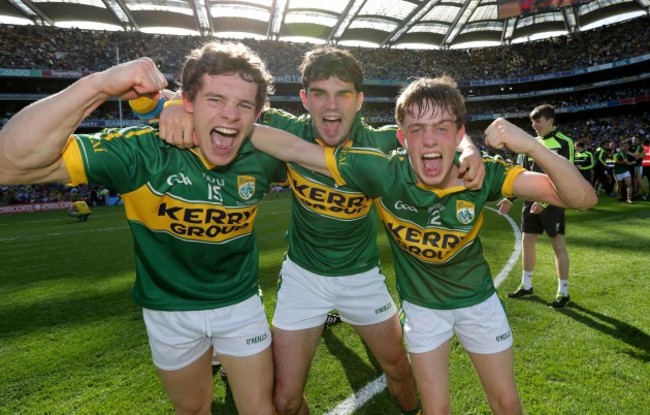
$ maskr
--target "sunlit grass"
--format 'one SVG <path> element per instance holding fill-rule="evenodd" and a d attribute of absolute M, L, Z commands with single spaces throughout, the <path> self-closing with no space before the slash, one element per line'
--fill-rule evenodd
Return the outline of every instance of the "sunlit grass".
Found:
<path fill-rule="evenodd" d="M 151 359 L 140 311 L 130 298 L 134 267 L 132 240 L 121 208 L 97 208 L 88 223 L 78 223 L 61 212 L 0 216 L 0 414 L 170 414 L 174 412 L 156 375 Z M 650 245 L 650 204 L 625 205 L 605 198 L 590 212 L 568 212 L 567 238 L 571 260 L 571 305 L 560 312 L 549 307 L 556 289 L 552 251 L 547 237 L 540 238 L 534 296 L 524 300 L 505 300 L 515 340 L 516 375 L 524 405 L 528 414 L 638 414 L 650 405 L 650 319 L 647 315 L 650 283 L 646 270 Z M 354 392 L 381 375 L 378 365 L 349 326 L 339 325 L 325 332 L 317 350 L 306 391 L 313 414 L 326 413 Z M 275 299 L 275 284 L 286 245 L 284 237 L 289 211 L 288 193 L 262 203 L 256 229 L 261 248 L 260 275 L 267 313 L 270 317 Z M 461 345 L 453 342 L 450 366 L 453 409 L 456 414 L 490 414 L 479 382 Z M 509 223 L 488 210 L 481 238 L 494 275 L 502 268 L 512 252 L 514 237 Z M 395 414 L 400 413 L 385 390 L 356 411 L 359 415 Z M 223 382 L 215 380 L 213 412 L 218 415 L 236 413 Z M 387 240 L 381 229 L 379 236 L 381 260 L 394 294 L 394 273 Z M 517 265 L 498 292 L 504 293 L 518 286 L 521 266 Z M 511 211 L 518 221 L 519 205 Z"/>

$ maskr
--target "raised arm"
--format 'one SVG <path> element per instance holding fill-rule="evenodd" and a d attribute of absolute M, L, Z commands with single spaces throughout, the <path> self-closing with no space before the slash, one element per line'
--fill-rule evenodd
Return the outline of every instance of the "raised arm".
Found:
<path fill-rule="evenodd" d="M 492 123 L 485 131 L 485 142 L 492 147 L 499 149 L 505 147 L 514 152 L 532 157 L 535 161 L 547 174 L 543 174 L 527 171 L 518 175 L 513 184 L 513 191 L 514 195 L 530 200 L 549 203 L 555 206 L 585 210 L 597 204 L 597 197 L 593 188 L 582 176 L 576 167 L 566 159 L 553 153 L 524 131 L 506 120 L 499 118 Z"/>
<path fill-rule="evenodd" d="M 319 145 L 310 143 L 290 133 L 271 127 L 256 124 L 253 132 L 251 136 L 252 143 L 257 149 L 285 162 L 293 162 L 301 165 L 304 167 L 331 177 L 325 161 L 325 149 Z"/>
<path fill-rule="evenodd" d="M 0 132 L 0 184 L 19 184 L 53 182 L 64 182 L 69 180 L 68 173 L 60 156 L 70 136 L 81 122 L 95 109 L 112 96 L 121 96 L 127 99 L 158 91 L 166 85 L 166 81 L 153 62 L 148 57 L 115 66 L 104 71 L 92 74 L 77 81 L 63 91 L 35 102 L 14 115 Z"/>

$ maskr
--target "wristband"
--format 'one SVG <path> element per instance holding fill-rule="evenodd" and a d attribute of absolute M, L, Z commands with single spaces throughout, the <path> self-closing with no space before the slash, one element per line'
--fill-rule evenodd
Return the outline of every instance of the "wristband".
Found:
<path fill-rule="evenodd" d="M 164 102 L 163 107 L 163 108 L 167 108 L 169 106 L 183 105 L 183 99 L 174 99 Z"/>
<path fill-rule="evenodd" d="M 138 118 L 144 121 L 149 121 L 158 118 L 167 100 L 163 97 L 157 100 L 145 96 L 135 99 L 129 101 L 129 105 L 132 109 L 133 114 Z"/>

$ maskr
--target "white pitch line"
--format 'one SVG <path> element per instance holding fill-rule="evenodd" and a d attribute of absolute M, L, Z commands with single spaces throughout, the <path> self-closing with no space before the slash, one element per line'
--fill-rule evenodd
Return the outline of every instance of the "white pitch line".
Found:
<path fill-rule="evenodd" d="M 376 395 L 383 391 L 386 387 L 386 381 L 385 376 L 383 373 L 380 377 L 370 382 L 360 390 L 347 398 L 333 409 L 324 415 L 347 415 L 351 414 L 365 404 Z M 515 221 L 510 216 L 506 215 L 504 217 L 510 224 L 513 230 L 515 237 L 514 249 L 508 261 L 494 279 L 494 283 L 497 288 L 503 282 L 517 262 L 521 253 L 521 232 Z M 489 207 L 484 208 L 497 212 L 497 209 Z"/>
<path fill-rule="evenodd" d="M 522 236 L 519 227 L 515 221 L 508 215 L 501 216 L 506 219 L 512 227 L 515 238 L 514 247 L 513 251 L 507 263 L 497 275 L 494 279 L 494 283 L 497 289 L 509 274 L 512 269 L 516 264 L 521 254 L 521 242 Z M 498 210 L 490 207 L 486 207 L 486 208 L 495 212 L 498 212 Z"/>
<path fill-rule="evenodd" d="M 119 227 L 103 228 L 80 230 L 76 231 L 64 232 L 52 233 L 40 235 L 32 235 L 13 237 L 0 238 L 0 242 L 4 242 L 21 240 L 40 239 L 61 236 L 66 235 L 86 233 L 93 232 L 99 232 L 120 230 L 129 229 L 125 226 L 123 227 Z"/>
<path fill-rule="evenodd" d="M 351 414 L 366 403 L 373 397 L 385 389 L 387 385 L 385 376 L 383 373 L 380 377 L 370 382 L 360 390 L 349 397 L 338 405 L 331 411 L 325 414 L 328 415 L 346 415 Z"/>

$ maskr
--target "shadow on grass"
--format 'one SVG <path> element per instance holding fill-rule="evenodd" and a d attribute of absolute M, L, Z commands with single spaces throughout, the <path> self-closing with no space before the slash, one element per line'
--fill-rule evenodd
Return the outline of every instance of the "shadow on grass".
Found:
<path fill-rule="evenodd" d="M 640 352 L 625 352 L 632 357 L 647 363 L 650 362 L 650 335 L 635 327 L 625 322 L 592 310 L 588 309 L 571 300 L 565 308 L 561 309 L 555 310 L 591 328 L 599 331 L 623 342 L 637 349 Z M 550 307 L 550 302 L 546 301 L 534 295 L 516 300 L 535 302 Z"/>
<path fill-rule="evenodd" d="M 515 299 L 512 299 L 508 298 L 507 301 L 510 302 L 532 302 L 536 303 L 550 307 L 552 303 L 540 297 L 535 294 L 534 294 L 526 296 Z"/>
<path fill-rule="evenodd" d="M 213 400 L 211 407 L 211 413 L 213 414 L 236 415 L 237 413 L 236 407 L 233 395 L 226 377 L 226 379 L 221 378 L 219 374 L 214 375 L 214 383 L 220 382 L 224 382 L 225 390 L 225 396 L 223 402 Z"/>
<path fill-rule="evenodd" d="M 583 307 L 575 302 L 570 302 L 567 307 L 559 311 L 579 322 L 584 324 L 589 327 L 600 331 L 622 341 L 631 346 L 639 350 L 639 353 L 632 352 L 628 353 L 633 357 L 647 363 L 650 362 L 650 336 L 639 329 L 625 322 Z"/>
<path fill-rule="evenodd" d="M 331 329 L 328 330 L 324 330 L 322 336 L 329 351 L 334 356 L 340 361 L 343 367 L 351 389 L 355 391 L 359 390 L 365 386 L 369 381 L 373 380 L 382 374 L 381 369 L 364 342 L 372 366 L 370 366 L 359 357 L 356 353 L 343 343 Z M 358 336 L 354 331 L 354 336 Z"/>
<path fill-rule="evenodd" d="M 42 329 L 65 325 L 84 325 L 114 317 L 123 314 L 138 312 L 142 308 L 132 300 L 131 293 L 132 281 L 128 281 L 128 285 L 123 284 L 91 293 L 90 289 L 84 296 L 68 296 L 36 301 L 27 301 L 10 306 L 4 305 L 0 307 L 0 332 L 3 337 L 35 332 Z M 270 292 L 276 290 L 277 280 L 277 265 L 260 268 L 261 275 L 274 276 L 259 280 L 264 291 Z M 107 272 L 97 272 L 93 271 L 82 277 L 64 277 L 70 280 L 78 279 L 80 284 L 89 284 L 103 278 L 115 278 L 113 271 Z M 59 278 L 45 275 L 42 280 L 51 280 Z M 0 288 L 10 286 L 12 284 L 0 284 Z"/>
<path fill-rule="evenodd" d="M 84 325 L 114 317 L 123 314 L 132 314 L 137 312 L 139 308 L 131 299 L 129 290 L 116 289 L 117 290 L 100 294 L 83 297 L 60 299 L 38 303 L 33 303 L 11 307 L 5 307 L 0 310 L 0 332 L 4 337 L 36 332 L 45 328 L 51 328 L 63 325 Z"/>
<path fill-rule="evenodd" d="M 605 253 L 622 252 L 638 253 L 641 246 L 650 246 L 650 237 L 642 236 L 640 232 L 627 232 L 618 228 L 614 237 L 611 232 L 602 232 L 602 239 L 596 239 L 593 234 L 583 236 L 576 234 L 571 234 L 568 238 L 568 244 L 571 246 L 580 246 L 587 247 L 592 250 L 600 250 Z"/>

